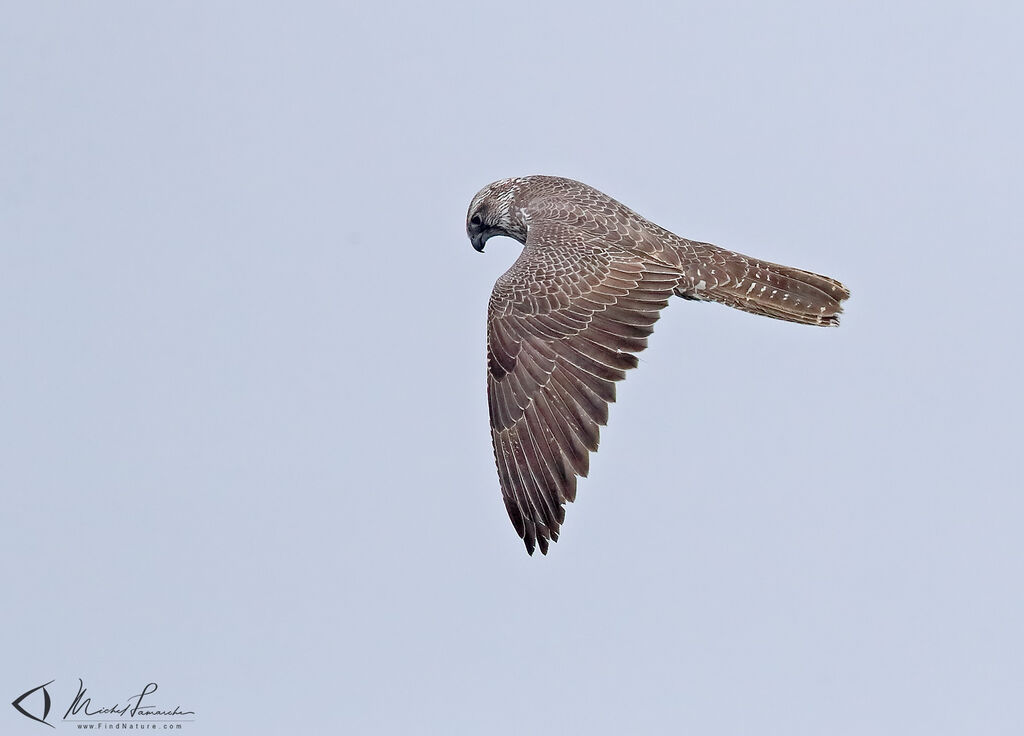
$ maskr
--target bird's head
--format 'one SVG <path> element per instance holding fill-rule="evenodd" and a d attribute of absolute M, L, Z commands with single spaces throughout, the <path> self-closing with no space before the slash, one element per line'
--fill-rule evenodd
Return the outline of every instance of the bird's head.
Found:
<path fill-rule="evenodd" d="M 466 230 L 474 249 L 483 253 L 485 242 L 493 236 L 508 236 L 525 243 L 527 231 L 526 224 L 520 211 L 518 202 L 522 181 L 519 177 L 497 181 L 485 187 L 473 197 L 467 215 Z"/>

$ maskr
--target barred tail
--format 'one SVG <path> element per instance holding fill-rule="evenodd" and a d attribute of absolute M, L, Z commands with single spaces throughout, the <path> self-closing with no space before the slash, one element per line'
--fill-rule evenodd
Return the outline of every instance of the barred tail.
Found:
<path fill-rule="evenodd" d="M 730 251 L 720 250 L 716 254 L 713 275 L 702 273 L 700 280 L 694 279 L 696 285 L 690 289 L 677 290 L 677 294 L 686 298 L 715 301 L 744 311 L 793 322 L 822 326 L 838 326 L 843 301 L 850 296 L 849 290 L 837 280 L 810 272 L 777 264 L 759 261 Z"/>

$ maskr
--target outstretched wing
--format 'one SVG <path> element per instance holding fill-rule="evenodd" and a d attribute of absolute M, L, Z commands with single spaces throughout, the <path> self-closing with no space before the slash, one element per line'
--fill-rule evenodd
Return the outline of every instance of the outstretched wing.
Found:
<path fill-rule="evenodd" d="M 575 500 L 577 476 L 587 476 L 590 453 L 598 448 L 600 426 L 607 424 L 609 402 L 615 401 L 615 382 L 625 378 L 625 371 L 638 365 L 634 353 L 644 349 L 654 324 L 682 278 L 680 271 L 618 248 L 565 225 L 539 223 L 533 226 L 518 261 L 495 283 L 488 311 L 488 397 L 495 457 L 504 500 L 510 519 L 531 555 L 537 543 L 545 554 L 550 541 L 557 541 L 564 514 L 564 503 Z"/>

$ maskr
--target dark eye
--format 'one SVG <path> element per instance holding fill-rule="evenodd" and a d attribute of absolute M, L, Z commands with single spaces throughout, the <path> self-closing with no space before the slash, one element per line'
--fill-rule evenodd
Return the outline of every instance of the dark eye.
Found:
<path fill-rule="evenodd" d="M 482 222 L 482 219 L 479 214 L 475 214 L 470 218 L 470 223 L 475 226 L 479 226 Z"/>

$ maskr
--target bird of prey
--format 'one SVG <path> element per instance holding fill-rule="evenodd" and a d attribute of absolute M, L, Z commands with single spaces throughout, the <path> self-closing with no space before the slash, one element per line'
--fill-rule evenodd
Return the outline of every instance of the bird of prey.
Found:
<path fill-rule="evenodd" d="M 749 257 L 706 243 L 685 239 L 649 221 L 606 194 L 580 182 L 552 176 L 529 176 L 497 180 L 473 196 L 467 215 L 467 235 L 478 252 L 492 236 L 508 236 L 525 245 L 518 259 L 496 282 L 489 301 L 487 327 L 488 399 L 493 446 L 503 499 L 512 524 L 531 555 L 537 545 L 545 555 L 564 521 L 565 503 L 575 500 L 577 477 L 588 475 L 590 453 L 598 449 L 599 428 L 607 423 L 609 403 L 615 401 L 615 385 L 638 361 L 634 354 L 644 349 L 662 310 L 673 295 L 692 300 L 716 302 L 749 312 L 807 325 L 834 326 L 850 291 L 835 279 Z"/>

